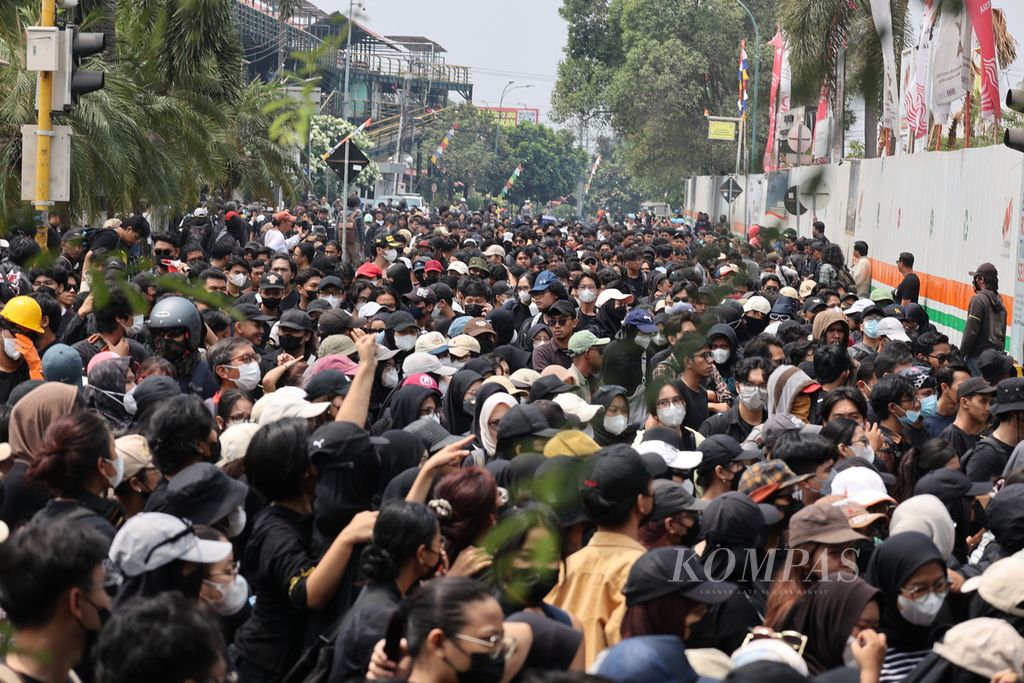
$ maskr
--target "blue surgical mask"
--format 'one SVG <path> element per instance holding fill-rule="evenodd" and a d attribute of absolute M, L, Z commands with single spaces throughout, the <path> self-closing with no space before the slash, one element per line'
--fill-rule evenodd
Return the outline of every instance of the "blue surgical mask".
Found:
<path fill-rule="evenodd" d="M 863 328 L 864 334 L 868 337 L 873 339 L 878 338 L 878 329 L 877 331 L 879 320 L 877 319 L 864 320 Z"/>
<path fill-rule="evenodd" d="M 906 411 L 906 412 L 903 416 L 899 416 L 898 419 L 904 426 L 911 426 L 919 420 L 923 411 L 917 410 Z"/>
<path fill-rule="evenodd" d="M 937 396 L 932 396 L 926 397 L 921 399 L 921 414 L 926 417 L 937 416 Z"/>

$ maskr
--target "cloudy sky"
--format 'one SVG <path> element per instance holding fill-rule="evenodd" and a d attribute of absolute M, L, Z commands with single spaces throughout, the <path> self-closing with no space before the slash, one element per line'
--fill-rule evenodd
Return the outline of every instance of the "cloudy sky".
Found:
<path fill-rule="evenodd" d="M 558 14 L 559 0 L 520 0 L 514 3 L 499 3 L 492 0 L 365 0 L 362 18 L 373 30 L 390 35 L 424 35 L 448 49 L 448 63 L 473 67 L 474 100 L 477 104 L 497 106 L 503 89 L 510 80 L 529 87 L 510 90 L 505 99 L 505 106 L 523 106 L 539 108 L 544 121 L 550 109 L 550 97 L 566 37 L 566 25 Z M 1024 76 L 1024 0 L 994 0 L 994 6 L 1005 10 L 1010 30 L 1021 42 L 1016 63 L 1002 75 L 1002 88 L 1019 85 Z M 348 0 L 311 0 L 324 10 L 348 12 Z M 911 6 L 919 14 L 922 0 L 911 0 Z M 850 137 L 863 137 L 863 129 L 858 125 Z M 920 20 L 915 20 L 915 34 Z"/>
<path fill-rule="evenodd" d="M 504 106 L 526 106 L 540 109 L 543 120 L 547 120 L 551 93 L 566 37 L 566 24 L 558 14 L 559 0 L 520 0 L 514 3 L 499 3 L 492 0 L 364 0 L 362 19 L 370 28 L 386 35 L 424 35 L 446 48 L 448 63 L 473 67 L 474 101 L 481 105 L 498 106 L 502 91 L 509 80 L 529 88 L 509 89 Z M 348 12 L 349 2 L 345 0 L 310 0 L 326 11 Z"/>

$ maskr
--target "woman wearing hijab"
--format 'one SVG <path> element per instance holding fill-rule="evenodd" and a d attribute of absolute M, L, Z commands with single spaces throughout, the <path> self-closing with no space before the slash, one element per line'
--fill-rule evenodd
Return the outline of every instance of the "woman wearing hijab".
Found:
<path fill-rule="evenodd" d="M 411 384 L 401 387 L 391 397 L 389 405 L 389 417 L 382 417 L 374 426 L 374 433 L 379 434 L 391 429 L 403 429 L 414 421 L 423 417 L 436 416 L 440 423 L 441 409 L 441 395 L 435 388 L 415 384 Z"/>
<path fill-rule="evenodd" d="M 488 313 L 486 320 L 490 321 L 496 333 L 496 346 L 501 346 L 515 343 L 515 337 L 514 318 L 512 312 L 497 308 Z"/>
<path fill-rule="evenodd" d="M 472 426 L 472 422 L 475 411 L 477 393 L 484 378 L 473 370 L 462 369 L 453 376 L 442 401 L 448 429 L 451 434 L 460 435 L 468 433 Z"/>
<path fill-rule="evenodd" d="M 924 308 L 918 304 L 911 302 L 903 307 L 906 320 L 904 324 L 909 335 L 916 339 L 921 334 L 927 332 L 937 332 L 935 326 L 931 323 L 928 315 Z"/>
<path fill-rule="evenodd" d="M 851 574 L 831 574 L 818 582 L 799 599 L 780 623 L 777 630 L 794 630 L 809 636 L 803 657 L 811 674 L 815 675 L 837 667 L 857 665 L 851 650 L 850 642 L 859 638 L 862 631 L 878 629 L 881 606 L 881 591 L 862 579 Z"/>
<path fill-rule="evenodd" d="M 29 467 L 33 463 L 48 426 L 60 416 L 69 414 L 82 406 L 83 402 L 76 387 L 56 382 L 45 382 L 19 400 L 12 410 L 9 423 L 9 442 L 11 449 L 10 467 L 0 482 L 3 494 L 0 503 L 0 521 L 4 522 L 13 530 L 27 521 L 48 502 L 49 496 L 43 483 L 28 481 L 25 476 Z"/>
<path fill-rule="evenodd" d="M 882 591 L 882 610 L 879 631 L 886 636 L 888 646 L 879 683 L 893 683 L 903 680 L 928 654 L 945 629 L 935 623 L 949 590 L 946 564 L 940 552 L 929 538 L 917 532 L 905 532 L 894 535 L 875 548 L 868 568 L 867 581 Z"/>
<path fill-rule="evenodd" d="M 632 444 L 636 438 L 637 426 L 629 424 L 630 410 L 627 391 L 624 387 L 617 385 L 609 385 L 603 387 L 592 396 L 591 402 L 603 408 L 590 423 L 594 433 L 594 440 L 602 447 L 620 443 L 627 444 Z"/>
<path fill-rule="evenodd" d="M 553 333 L 550 327 L 546 323 L 538 322 L 530 327 L 525 338 L 521 340 L 521 345 L 524 350 L 531 353 L 534 348 L 539 346 L 553 338 Z"/>
<path fill-rule="evenodd" d="M 385 432 L 380 436 L 389 443 L 379 448 L 382 468 L 381 479 L 382 486 L 386 486 L 394 477 L 411 468 L 418 467 L 427 451 L 422 440 L 418 436 L 399 429 L 394 429 Z"/>
<path fill-rule="evenodd" d="M 740 646 L 751 628 L 762 623 L 766 602 L 766 589 L 760 578 L 750 571 L 747 562 L 737 562 L 734 558 L 748 558 L 751 550 L 760 558 L 763 552 L 766 536 L 766 520 L 760 508 L 746 495 L 736 492 L 728 492 L 712 501 L 702 515 L 701 524 L 705 547 L 698 549 L 703 561 L 706 574 L 719 580 L 734 582 L 738 589 L 727 601 L 709 608 L 707 616 L 693 627 L 687 646 L 691 648 L 715 648 L 725 652 L 732 652 Z"/>
<path fill-rule="evenodd" d="M 474 451 L 472 456 L 474 465 L 482 466 L 495 456 L 497 440 L 497 423 L 510 408 L 518 404 L 517 400 L 508 393 L 504 387 L 495 383 L 483 384 L 477 394 L 476 405 L 476 414 L 474 418 L 473 429 L 479 449 Z"/>
<path fill-rule="evenodd" d="M 523 368 L 531 368 L 531 355 L 516 346 L 509 344 L 499 346 L 495 349 L 494 354 L 501 358 L 508 366 L 509 374 Z"/>

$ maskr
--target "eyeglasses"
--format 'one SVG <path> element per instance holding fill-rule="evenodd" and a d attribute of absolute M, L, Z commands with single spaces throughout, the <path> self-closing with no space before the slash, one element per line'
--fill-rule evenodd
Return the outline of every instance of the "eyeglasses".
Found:
<path fill-rule="evenodd" d="M 919 584 L 912 585 L 908 588 L 901 588 L 900 590 L 905 596 L 914 601 L 918 601 L 928 594 L 933 593 L 943 595 L 949 591 L 951 584 L 946 578 L 942 578 L 930 586 Z"/>
<path fill-rule="evenodd" d="M 207 576 L 211 577 L 227 577 L 233 579 L 239 574 L 240 568 L 240 564 L 237 560 L 227 571 L 222 572 L 212 573 Z"/>
<path fill-rule="evenodd" d="M 752 628 L 742 643 L 743 647 L 753 640 L 764 639 L 769 639 L 781 641 L 792 648 L 798 655 L 802 656 L 807 642 L 808 637 L 794 630 L 789 630 L 777 632 L 770 628 L 762 626 L 757 626 Z"/>
<path fill-rule="evenodd" d="M 683 399 L 679 397 L 673 397 L 675 398 L 661 399 L 657 400 L 656 405 L 659 408 L 665 408 L 677 405 L 681 406 L 685 404 L 684 403 Z"/>
<path fill-rule="evenodd" d="M 771 313 L 769 315 L 769 319 L 773 321 L 788 321 L 792 318 L 787 314 L 783 314 Z"/>
<path fill-rule="evenodd" d="M 505 638 L 503 634 L 495 634 L 486 640 L 458 633 L 453 636 L 456 639 L 471 643 L 488 648 L 488 657 L 493 660 L 505 659 L 512 656 L 515 652 L 517 647 L 516 641 L 510 638 Z"/>
<path fill-rule="evenodd" d="M 231 360 L 232 363 L 245 363 L 258 362 L 259 358 L 256 354 L 252 353 L 239 357 L 233 358 Z"/>

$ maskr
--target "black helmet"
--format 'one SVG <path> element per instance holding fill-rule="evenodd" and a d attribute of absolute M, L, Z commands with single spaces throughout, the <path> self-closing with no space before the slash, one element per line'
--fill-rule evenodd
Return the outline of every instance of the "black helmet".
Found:
<path fill-rule="evenodd" d="M 190 349 L 194 351 L 198 348 L 203 338 L 203 321 L 201 315 L 195 305 L 189 300 L 180 296 L 167 296 L 156 302 L 150 314 L 149 321 L 150 329 L 184 328 L 188 333 L 188 344 Z"/>

